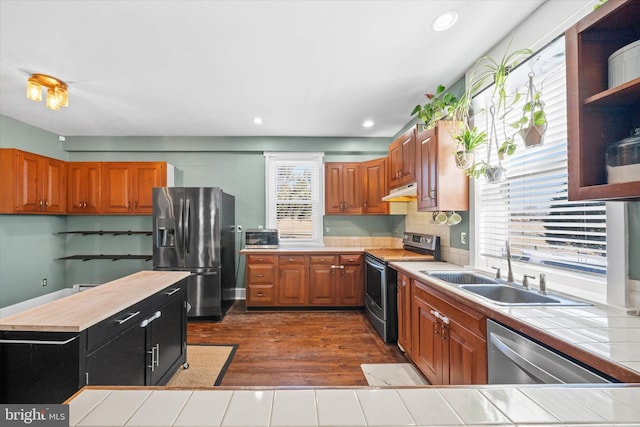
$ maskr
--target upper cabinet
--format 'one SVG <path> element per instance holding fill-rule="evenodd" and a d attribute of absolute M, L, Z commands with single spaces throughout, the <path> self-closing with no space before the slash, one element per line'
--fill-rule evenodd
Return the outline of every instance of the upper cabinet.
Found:
<path fill-rule="evenodd" d="M 66 163 L 63 161 L 16 149 L 0 149 L 0 213 L 61 214 L 66 213 Z"/>
<path fill-rule="evenodd" d="M 82 214 L 97 213 L 101 212 L 101 162 L 70 162 L 67 166 L 67 213 Z"/>
<path fill-rule="evenodd" d="M 566 31 L 565 35 L 566 45 L 567 81 L 569 200 L 640 200 L 640 181 L 608 183 L 605 155 L 607 145 L 629 136 L 631 130 L 640 126 L 640 78 L 624 81 L 609 87 L 609 57 L 618 50 L 640 39 L 640 0 L 610 0 Z"/>
<path fill-rule="evenodd" d="M 389 152 L 388 156 L 389 162 L 389 188 L 395 188 L 416 181 L 416 159 L 415 155 L 416 151 L 416 127 L 413 126 L 403 134 L 391 143 L 389 147 Z"/>
<path fill-rule="evenodd" d="M 381 200 L 387 193 L 387 158 L 381 158 L 363 162 L 325 162 L 325 213 L 342 215 L 363 214 L 385 214 L 389 212 L 388 203 Z"/>
<path fill-rule="evenodd" d="M 416 136 L 416 146 L 418 167 L 416 172 L 417 178 L 417 191 L 418 195 L 417 206 L 418 211 L 465 211 L 469 209 L 469 185 L 468 178 L 463 170 L 456 166 L 453 154 L 456 144 L 451 135 L 458 127 L 456 122 L 450 121 L 438 121 L 435 127 L 419 132 Z"/>
<path fill-rule="evenodd" d="M 162 162 L 108 162 L 103 164 L 102 171 L 102 192 L 104 203 L 103 212 L 121 214 L 152 214 L 152 187 L 165 187 L 167 179 L 166 163 Z"/>

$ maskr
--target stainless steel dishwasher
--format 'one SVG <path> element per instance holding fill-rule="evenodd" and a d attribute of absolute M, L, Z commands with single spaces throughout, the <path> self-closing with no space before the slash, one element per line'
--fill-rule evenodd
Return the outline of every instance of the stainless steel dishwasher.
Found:
<path fill-rule="evenodd" d="M 615 381 L 571 360 L 566 356 L 550 349 L 515 331 L 488 318 L 487 323 L 488 345 L 488 384 L 553 384 L 564 383 L 568 384 L 579 383 L 607 383 Z"/>

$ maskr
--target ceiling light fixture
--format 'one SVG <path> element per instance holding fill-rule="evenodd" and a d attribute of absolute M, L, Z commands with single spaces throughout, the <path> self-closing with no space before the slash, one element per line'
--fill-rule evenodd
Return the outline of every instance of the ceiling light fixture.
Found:
<path fill-rule="evenodd" d="M 263 121 L 261 117 L 256 117 L 253 119 L 253 123 L 256 125 L 260 125 L 264 122 Z"/>
<path fill-rule="evenodd" d="M 374 126 L 374 122 L 371 120 L 366 120 L 362 123 L 362 127 L 367 128 L 373 127 Z"/>
<path fill-rule="evenodd" d="M 59 110 L 61 106 L 68 107 L 68 97 L 67 84 L 64 82 L 54 77 L 43 74 L 32 74 L 29 78 L 27 84 L 27 98 L 34 101 L 39 102 L 42 100 L 42 89 L 46 87 L 47 91 L 46 107 L 53 110 Z"/>
<path fill-rule="evenodd" d="M 441 14 L 433 21 L 432 28 L 436 31 L 444 31 L 450 28 L 457 22 L 458 18 L 458 14 L 455 10 L 451 10 Z"/>

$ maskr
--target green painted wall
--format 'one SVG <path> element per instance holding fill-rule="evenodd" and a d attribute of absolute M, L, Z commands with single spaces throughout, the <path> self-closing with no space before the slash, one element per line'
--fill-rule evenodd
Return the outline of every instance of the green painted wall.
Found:
<path fill-rule="evenodd" d="M 0 215 L 0 307 L 5 306 L 67 287 L 65 267 L 64 261 L 56 260 L 65 253 L 65 238 L 57 233 L 66 231 L 66 216 L 16 215 Z M 17 148 L 59 159 L 67 160 L 67 154 L 63 149 L 57 135 L 27 125 L 7 117 L 0 115 L 0 148 Z M 44 288 L 40 282 L 46 277 L 48 285 Z"/>
<path fill-rule="evenodd" d="M 628 209 L 629 239 L 629 276 L 636 280 L 640 280 L 640 202 L 627 203 Z"/>

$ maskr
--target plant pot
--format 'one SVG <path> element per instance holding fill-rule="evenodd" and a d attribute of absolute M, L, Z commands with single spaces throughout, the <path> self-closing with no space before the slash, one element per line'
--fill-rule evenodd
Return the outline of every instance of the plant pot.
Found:
<path fill-rule="evenodd" d="M 475 155 L 473 151 L 467 151 L 461 150 L 463 151 L 456 151 L 454 154 L 456 166 L 461 169 L 468 169 L 473 164 L 475 159 Z"/>
<path fill-rule="evenodd" d="M 538 146 L 543 144 L 543 138 L 547 127 L 546 123 L 542 125 L 531 126 L 520 129 L 519 133 L 523 140 L 524 144 L 526 148 Z"/>
<path fill-rule="evenodd" d="M 485 178 L 488 183 L 497 183 L 503 181 L 506 177 L 505 173 L 505 169 L 501 166 L 490 166 L 484 169 L 484 174 Z"/>

